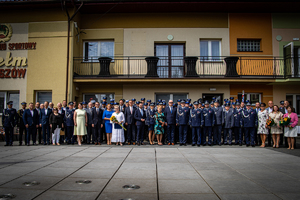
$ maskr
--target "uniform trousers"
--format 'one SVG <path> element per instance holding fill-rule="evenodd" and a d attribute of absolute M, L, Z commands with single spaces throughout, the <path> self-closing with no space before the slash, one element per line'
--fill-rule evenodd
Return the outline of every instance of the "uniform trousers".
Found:
<path fill-rule="evenodd" d="M 50 126 L 47 122 L 47 124 L 43 124 L 42 126 L 43 136 L 43 140 L 44 144 L 50 144 Z"/>
<path fill-rule="evenodd" d="M 224 133 L 223 142 L 224 144 L 228 144 L 231 145 L 232 143 L 232 129 L 230 128 L 224 128 Z"/>
<path fill-rule="evenodd" d="M 245 139 L 246 145 L 250 145 L 250 142 L 252 146 L 253 145 L 255 144 L 255 137 L 254 139 L 255 132 L 255 128 L 253 127 L 246 127 L 244 128 L 245 134 Z"/>
<path fill-rule="evenodd" d="M 86 143 L 89 144 L 91 143 L 91 138 L 93 134 L 93 129 L 92 124 L 88 124 L 87 129 L 87 139 Z"/>
<path fill-rule="evenodd" d="M 179 125 L 179 140 L 180 144 L 185 144 L 187 141 L 187 136 L 188 126 L 186 125 Z"/>
<path fill-rule="evenodd" d="M 27 134 L 27 144 L 30 144 L 30 137 L 32 137 L 32 141 L 34 145 L 36 142 L 36 135 L 37 135 L 36 133 L 37 129 L 35 125 L 31 125 L 33 126 L 28 126 L 30 127 L 26 128 Z"/>
<path fill-rule="evenodd" d="M 135 134 L 135 124 L 128 124 L 127 129 L 127 134 L 128 142 L 133 143 L 131 142 L 135 142 L 136 139 Z"/>
<path fill-rule="evenodd" d="M 143 142 L 144 140 L 144 135 L 145 125 L 143 122 L 142 124 L 137 126 L 137 142 Z"/>
<path fill-rule="evenodd" d="M 174 124 L 167 124 L 167 132 L 168 142 L 173 143 L 175 143 L 174 136 L 175 138 L 175 129 L 176 125 Z"/>
<path fill-rule="evenodd" d="M 19 128 L 19 144 L 22 144 L 23 138 L 23 133 L 24 135 L 25 145 L 27 145 L 27 136 L 26 127 L 23 125 L 22 124 Z"/>
<path fill-rule="evenodd" d="M 38 141 L 40 145 L 42 142 L 42 127 L 37 127 L 39 128 L 35 128 L 37 129 L 36 132 L 36 133 L 38 137 Z M 44 142 L 46 142 L 45 140 Z"/>
<path fill-rule="evenodd" d="M 206 144 L 207 142 L 208 144 L 209 145 L 211 145 L 212 141 L 212 126 L 204 126 L 203 131 L 202 137 L 202 141 L 203 145 L 207 145 Z M 208 135 L 208 142 L 207 141 L 206 143 L 206 138 Z"/>
<path fill-rule="evenodd" d="M 213 143 L 214 145 L 219 144 L 221 144 L 222 126 L 223 125 L 215 125 L 213 128 Z"/>
<path fill-rule="evenodd" d="M 240 127 L 235 127 L 233 128 L 235 140 L 235 144 L 242 144 L 242 132 Z"/>
<path fill-rule="evenodd" d="M 12 145 L 13 143 L 14 128 L 12 127 L 4 127 L 5 129 L 5 137 L 6 145 Z"/>
<path fill-rule="evenodd" d="M 66 141 L 68 144 L 72 144 L 70 143 L 74 144 L 75 140 L 75 138 L 73 138 L 74 130 L 74 126 L 67 126 L 65 130 L 66 130 Z"/>
<path fill-rule="evenodd" d="M 198 146 L 199 145 L 201 144 L 201 127 L 192 127 L 192 144 L 196 144 L 196 142 Z M 197 139 L 196 137 L 197 135 Z"/>
<path fill-rule="evenodd" d="M 54 133 L 52 133 L 52 142 L 53 144 L 58 143 L 59 143 L 60 137 L 60 132 L 61 128 L 56 128 L 54 131 Z"/>

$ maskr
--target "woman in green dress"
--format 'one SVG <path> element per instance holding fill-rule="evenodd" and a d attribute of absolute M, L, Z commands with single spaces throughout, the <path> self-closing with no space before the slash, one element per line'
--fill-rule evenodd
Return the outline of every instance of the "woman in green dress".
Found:
<path fill-rule="evenodd" d="M 154 127 L 155 133 L 157 137 L 158 145 L 162 145 L 162 137 L 164 133 L 164 125 L 165 121 L 164 117 L 164 113 L 162 113 L 162 106 L 158 106 L 158 108 L 157 112 L 154 117 L 155 117 L 155 125 Z"/>
<path fill-rule="evenodd" d="M 78 108 L 79 109 L 75 110 L 73 119 L 74 121 L 74 135 L 77 135 L 78 145 L 81 145 L 82 137 L 82 136 L 87 135 L 87 116 L 86 112 L 83 108 L 82 103 L 80 103 L 78 104 Z"/>

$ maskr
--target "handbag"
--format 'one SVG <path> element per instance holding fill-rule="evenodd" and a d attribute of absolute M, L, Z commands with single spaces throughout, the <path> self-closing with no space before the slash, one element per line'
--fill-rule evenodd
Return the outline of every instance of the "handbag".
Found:
<path fill-rule="evenodd" d="M 118 124 L 114 123 L 114 129 L 122 129 L 122 127 Z"/>
<path fill-rule="evenodd" d="M 63 136 L 65 135 L 65 131 L 61 130 L 60 131 L 60 135 Z"/>

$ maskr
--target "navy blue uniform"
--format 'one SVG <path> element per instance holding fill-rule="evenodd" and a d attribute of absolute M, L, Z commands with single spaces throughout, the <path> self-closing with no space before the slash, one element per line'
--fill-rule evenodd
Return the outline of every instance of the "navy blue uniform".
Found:
<path fill-rule="evenodd" d="M 74 142 L 75 138 L 73 138 L 74 128 L 74 122 L 73 118 L 74 114 L 75 111 L 70 109 L 66 109 L 65 118 L 66 119 L 65 122 L 66 128 L 65 126 L 66 130 L 66 143 L 70 144 L 74 144 Z"/>
<path fill-rule="evenodd" d="M 201 143 L 201 136 L 202 138 L 201 131 L 201 127 L 202 127 L 204 122 L 203 119 L 203 114 L 201 109 L 197 108 L 198 109 L 191 109 L 190 113 L 190 117 L 189 122 L 192 128 L 192 144 L 195 144 L 200 145 Z M 197 136 L 197 142 L 196 139 L 196 134 Z"/>
<path fill-rule="evenodd" d="M 213 110 L 214 111 L 215 123 L 213 129 L 213 143 L 214 145 L 219 144 L 220 146 L 221 142 L 222 128 L 222 123 L 224 119 L 223 114 L 223 110 L 226 108 L 220 107 L 214 107 Z"/>
<path fill-rule="evenodd" d="M 236 146 L 238 144 L 242 145 L 243 135 L 242 136 L 241 124 L 242 126 L 241 121 L 242 115 L 241 111 L 243 110 L 239 109 L 234 109 L 234 113 L 233 111 L 234 117 L 234 126 L 233 130 L 234 132 L 235 142 Z"/>
<path fill-rule="evenodd" d="M 243 125 L 245 133 L 245 139 L 246 145 L 250 145 L 250 143 L 251 141 L 251 145 L 255 145 L 255 125 L 256 127 L 258 123 L 257 114 L 255 110 L 251 108 L 250 110 L 249 110 L 246 109 L 242 111 L 242 120 L 241 124 Z M 250 137 L 250 141 L 249 140 Z"/>
<path fill-rule="evenodd" d="M 148 130 L 150 131 L 154 131 L 155 119 L 154 117 L 155 113 L 154 109 L 150 110 L 152 109 L 147 109 L 147 116 L 146 114 L 147 118 L 146 120 L 148 125 Z"/>
<path fill-rule="evenodd" d="M 214 111 L 210 108 L 204 108 L 203 111 L 203 128 L 202 141 L 203 145 L 206 145 L 206 136 L 208 136 L 208 145 L 211 145 L 212 143 L 212 127 L 214 126 L 215 122 L 215 116 Z"/>
<path fill-rule="evenodd" d="M 5 130 L 5 135 L 6 145 L 13 145 L 13 141 L 14 127 L 15 127 L 17 123 L 18 117 L 16 109 L 12 108 L 8 108 L 3 110 L 2 120 L 2 124 Z"/>
<path fill-rule="evenodd" d="M 42 125 L 43 137 L 44 146 L 47 142 L 48 146 L 50 143 L 50 139 L 51 141 L 50 137 L 53 138 L 50 135 L 50 126 L 49 121 L 50 115 L 52 112 L 53 111 L 49 108 L 45 109 L 44 107 L 44 109 L 40 109 L 39 120 L 41 122 L 38 122 Z"/>
<path fill-rule="evenodd" d="M 224 110 L 226 111 L 223 111 L 223 117 L 224 131 L 223 142 L 224 144 L 228 144 L 231 145 L 232 143 L 232 129 L 234 125 L 234 114 L 232 110 L 227 110 L 229 111 Z"/>
<path fill-rule="evenodd" d="M 189 120 L 190 110 L 188 107 L 180 107 L 177 109 L 176 118 L 176 123 L 179 124 L 179 140 L 180 144 L 186 144 L 187 138 L 188 124 Z"/>
<path fill-rule="evenodd" d="M 30 109 L 26 109 L 23 115 L 23 120 L 25 125 L 28 125 L 28 128 L 26 128 L 27 132 L 27 145 L 31 144 L 30 143 L 30 135 L 32 138 L 33 144 L 37 143 L 36 142 L 36 133 L 37 129 L 36 127 L 39 123 L 38 111 L 35 109 L 34 109 L 31 111 Z"/>

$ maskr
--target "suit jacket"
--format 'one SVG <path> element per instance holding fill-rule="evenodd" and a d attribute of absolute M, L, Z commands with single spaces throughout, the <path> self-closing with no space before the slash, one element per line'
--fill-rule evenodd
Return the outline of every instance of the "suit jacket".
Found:
<path fill-rule="evenodd" d="M 227 114 L 225 110 L 223 113 L 223 121 L 222 123 L 224 124 L 224 128 L 230 128 L 234 127 L 234 115 L 233 111 L 229 110 Z"/>
<path fill-rule="evenodd" d="M 102 120 L 103 111 L 100 107 L 97 114 L 97 110 L 95 110 L 98 108 L 96 108 L 94 109 L 93 110 L 93 124 L 95 124 L 95 125 L 99 123 L 102 124 L 103 124 L 103 118 Z"/>
<path fill-rule="evenodd" d="M 87 108 L 86 111 L 88 120 L 88 124 L 93 124 L 94 123 L 93 118 L 94 120 L 94 109 L 93 108 L 89 109 L 91 108 Z"/>
<path fill-rule="evenodd" d="M 133 111 L 132 109 L 132 113 L 131 115 L 130 108 L 131 107 L 127 107 L 126 109 L 125 107 L 125 114 L 124 112 L 125 118 L 125 123 L 132 124 L 136 123 L 135 122 L 134 116 L 136 108 L 134 107 L 132 107 Z"/>
<path fill-rule="evenodd" d="M 45 109 L 41 109 L 40 112 L 39 119 L 39 123 L 43 125 L 49 124 L 49 118 L 52 112 L 53 111 L 49 108 L 47 108 L 47 116 L 45 112 L 46 109 L 44 108 Z"/>
<path fill-rule="evenodd" d="M 279 111 L 283 114 L 285 114 L 285 107 L 279 107 Z"/>
<path fill-rule="evenodd" d="M 166 107 L 164 112 L 166 123 L 171 125 L 175 125 L 176 123 L 176 118 L 177 108 L 173 106 L 172 109 L 172 113 L 171 113 L 170 107 Z"/>
<path fill-rule="evenodd" d="M 120 104 L 120 112 L 123 112 L 124 114 L 125 110 L 126 107 L 124 103 L 122 106 Z"/>
<path fill-rule="evenodd" d="M 64 123 L 65 123 L 65 119 L 66 121 L 65 116 L 65 109 L 64 111 L 62 107 L 61 112 L 62 113 L 60 113 L 63 118 Z M 59 111 L 58 110 L 58 112 L 59 112 Z"/>
<path fill-rule="evenodd" d="M 30 109 L 26 109 L 23 114 L 23 117 L 24 125 L 28 124 L 30 126 L 34 126 L 38 125 L 39 121 L 38 115 L 38 111 L 35 109 L 33 109 L 33 117 L 31 114 Z"/>
<path fill-rule="evenodd" d="M 143 108 L 141 109 L 143 113 L 143 115 L 141 112 L 139 108 L 137 110 L 136 108 L 134 115 L 134 119 L 136 120 L 136 124 L 137 126 L 145 124 L 145 121 L 141 121 L 141 119 L 145 119 L 146 121 L 146 113 L 144 109 Z"/>

